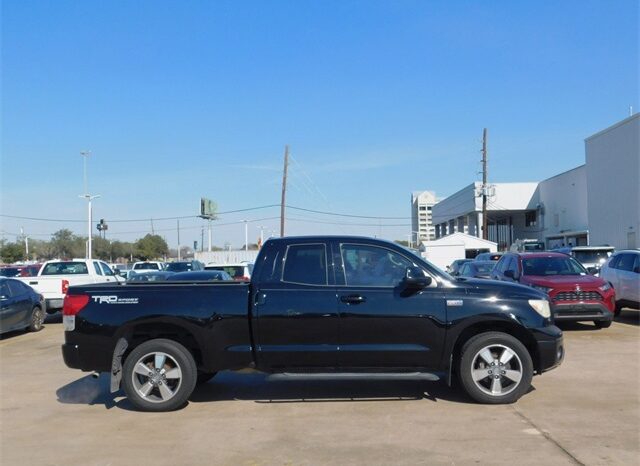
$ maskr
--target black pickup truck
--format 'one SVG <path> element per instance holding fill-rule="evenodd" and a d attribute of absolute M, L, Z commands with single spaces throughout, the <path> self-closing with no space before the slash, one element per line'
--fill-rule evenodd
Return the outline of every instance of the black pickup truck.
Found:
<path fill-rule="evenodd" d="M 530 388 L 532 376 L 556 367 L 563 359 L 562 332 L 554 325 L 546 296 L 526 286 L 486 280 L 455 279 L 399 245 L 367 237 L 291 237 L 267 240 L 258 255 L 251 282 L 146 282 L 122 285 L 91 285 L 70 287 L 64 305 L 65 344 L 61 347 L 66 366 L 86 371 L 111 372 L 111 391 L 123 388 L 130 401 L 142 411 L 168 411 L 184 405 L 197 384 L 211 379 L 218 371 L 251 368 L 270 373 L 313 374 L 382 374 L 425 373 L 446 378 L 450 384 L 454 374 L 470 397 L 481 403 L 513 403 Z"/>

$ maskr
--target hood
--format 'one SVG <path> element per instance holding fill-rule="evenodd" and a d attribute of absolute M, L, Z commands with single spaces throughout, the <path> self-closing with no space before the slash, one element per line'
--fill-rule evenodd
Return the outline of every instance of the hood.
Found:
<path fill-rule="evenodd" d="M 603 279 L 592 275 L 557 275 L 555 276 L 525 276 L 521 279 L 527 283 L 551 288 L 558 287 L 573 287 L 576 285 L 592 288 L 597 288 L 605 283 Z"/>
<path fill-rule="evenodd" d="M 465 288 L 469 294 L 492 296 L 504 299 L 548 299 L 547 295 L 531 287 L 514 283 L 494 280 L 463 278 L 459 278 L 453 282 L 458 287 Z"/>

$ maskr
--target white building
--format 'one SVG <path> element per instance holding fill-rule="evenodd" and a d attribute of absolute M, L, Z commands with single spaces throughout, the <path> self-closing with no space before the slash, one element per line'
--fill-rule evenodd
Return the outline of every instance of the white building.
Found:
<path fill-rule="evenodd" d="M 488 239 L 497 243 L 500 250 L 507 249 L 516 239 L 536 239 L 544 241 L 548 249 L 564 246 L 608 244 L 617 248 L 639 248 L 640 212 L 640 114 L 635 114 L 585 140 L 585 164 L 537 183 L 497 183 L 490 186 L 488 204 Z M 482 213 L 481 182 L 475 182 L 436 204 L 433 208 L 433 221 L 436 239 L 459 232 L 481 237 Z"/>
<path fill-rule="evenodd" d="M 640 248 L 640 114 L 637 113 L 585 139 L 587 196 L 588 200 L 588 219 L 590 242 L 595 245 L 608 244 L 617 248 Z"/>
<path fill-rule="evenodd" d="M 490 185 L 487 210 L 488 222 L 488 239 L 498 244 L 498 249 L 506 249 L 517 239 L 538 238 L 538 228 L 536 221 L 536 207 L 532 200 L 539 183 L 531 182 L 523 183 L 498 183 Z M 433 221 L 436 239 L 458 232 L 464 233 L 478 237 L 482 237 L 482 183 L 475 182 L 436 204 L 433 208 Z"/>
<path fill-rule="evenodd" d="M 586 165 L 581 166 L 554 176 L 539 183 L 531 202 L 536 209 L 536 224 L 539 232 L 534 237 L 544 241 L 548 249 L 564 246 L 581 246 L 589 244 L 589 232 L 587 208 L 587 188 Z"/>
<path fill-rule="evenodd" d="M 435 230 L 432 221 L 432 209 L 437 201 L 435 193 L 431 191 L 421 191 L 419 192 L 413 192 L 411 196 L 412 222 L 412 244 L 418 244 L 422 241 L 427 241 L 435 239 Z"/>

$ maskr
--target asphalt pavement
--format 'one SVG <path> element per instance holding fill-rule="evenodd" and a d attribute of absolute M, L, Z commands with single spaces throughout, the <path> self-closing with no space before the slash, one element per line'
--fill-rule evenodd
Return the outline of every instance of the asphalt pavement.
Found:
<path fill-rule="evenodd" d="M 419 380 L 274 380 L 255 372 L 224 372 L 195 391 L 187 407 L 173 413 L 143 413 L 134 411 L 122 393 L 110 394 L 106 374 L 97 379 L 63 365 L 60 349 L 64 334 L 59 319 L 49 318 L 43 331 L 35 334 L 15 332 L 0 338 L 0 464 L 5 465 L 186 465 L 209 464 L 236 465 L 291 465 L 516 464 L 589 465 L 640 464 L 640 348 L 638 311 L 624 311 L 610 329 L 597 330 L 590 324 L 565 325 L 566 360 L 561 367 L 533 379 L 533 389 L 516 404 L 497 406 L 475 405 L 460 390 L 448 388 L 444 383 Z"/>

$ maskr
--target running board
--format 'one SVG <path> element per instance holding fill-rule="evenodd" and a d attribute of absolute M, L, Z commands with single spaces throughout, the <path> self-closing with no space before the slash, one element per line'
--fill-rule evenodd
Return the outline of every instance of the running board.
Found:
<path fill-rule="evenodd" d="M 378 372 L 370 373 L 292 373 L 282 373 L 272 374 L 267 377 L 268 380 L 290 380 L 294 379 L 301 380 L 369 380 L 373 379 L 412 380 L 419 380 L 436 381 L 441 380 L 439 376 L 435 374 L 423 372 L 401 373 L 380 373 Z"/>

